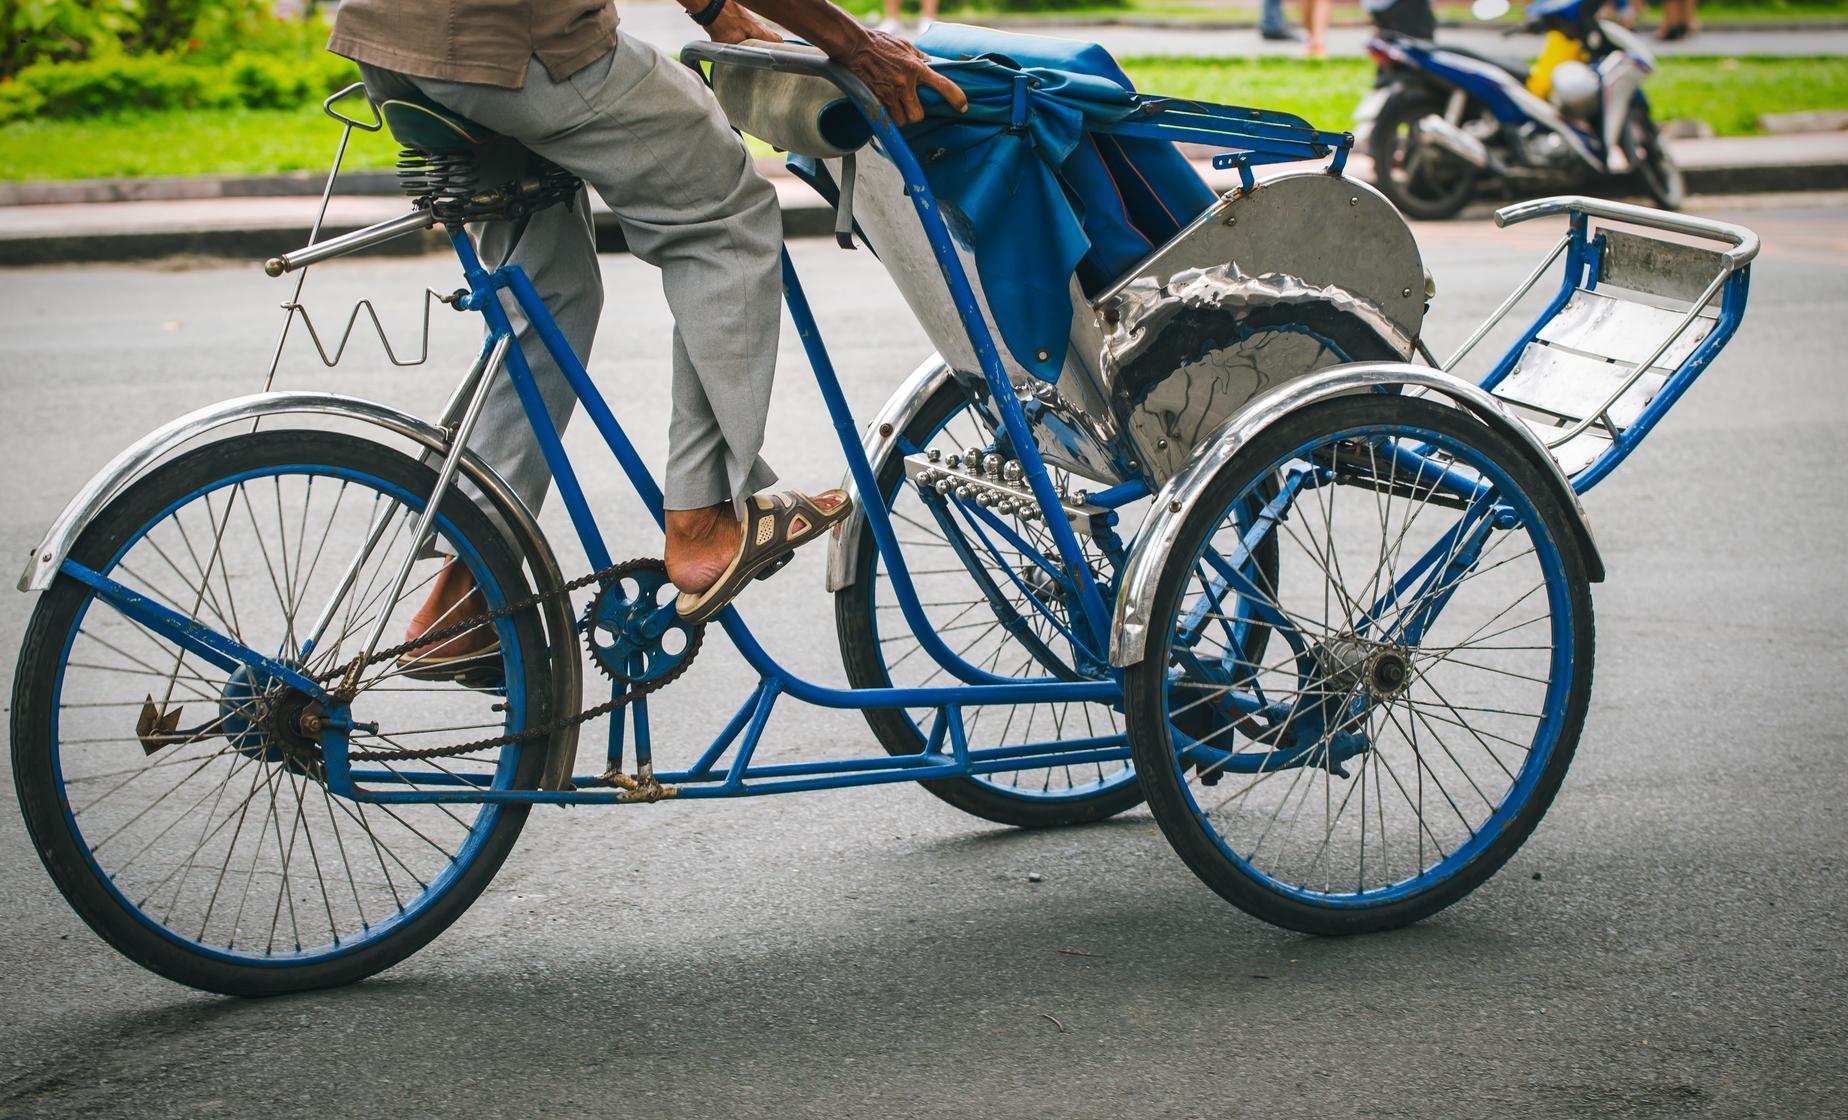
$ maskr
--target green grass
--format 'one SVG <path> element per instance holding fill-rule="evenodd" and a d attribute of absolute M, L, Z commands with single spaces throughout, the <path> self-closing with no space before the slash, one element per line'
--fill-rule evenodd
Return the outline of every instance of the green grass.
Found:
<path fill-rule="evenodd" d="M 323 171 L 331 158 L 338 130 L 314 105 L 295 110 L 175 111 L 127 115 L 112 120 L 19 122 L 0 127 L 0 180 L 28 180 Z M 1670 58 L 1647 87 L 1658 119 L 1692 118 L 1708 120 L 1722 135 L 1750 134 L 1760 113 L 1818 109 L 1848 109 L 1848 58 L 1728 59 Z M 1124 66 L 1140 89 L 1170 95 L 1252 105 L 1296 113 L 1322 128 L 1349 128 L 1353 109 L 1372 83 L 1372 65 L 1364 59 L 1340 59 L 1317 63 L 1281 58 L 1212 60 L 1159 58 L 1125 58 Z M 397 151 L 385 136 L 357 132 L 346 163 L 350 169 L 390 167 Z"/>
<path fill-rule="evenodd" d="M 1759 114 L 1819 109 L 1848 109 L 1848 58 L 1668 58 L 1646 87 L 1657 119 L 1706 119 L 1720 135 L 1752 135 Z M 1317 64 L 1291 59 L 1233 59 L 1129 58 L 1121 61 L 1138 89 L 1176 96 L 1244 104 L 1296 113 L 1321 128 L 1344 129 L 1352 126 L 1352 111 L 1374 81 L 1372 63 L 1359 59 L 1336 59 Z"/>
<path fill-rule="evenodd" d="M 170 176 L 209 174 L 262 174 L 299 170 L 325 170 L 338 140 L 338 127 L 314 105 L 291 110 L 161 111 L 79 121 L 59 120 L 16 122 L 0 127 L 0 180 Z M 386 136 L 355 131 L 346 167 L 391 167 L 398 150 Z"/>

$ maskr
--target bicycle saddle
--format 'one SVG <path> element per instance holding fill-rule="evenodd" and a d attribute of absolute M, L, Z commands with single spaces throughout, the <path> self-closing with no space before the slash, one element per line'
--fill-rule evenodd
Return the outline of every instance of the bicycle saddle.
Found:
<path fill-rule="evenodd" d="M 427 151 L 449 151 L 478 147 L 498 137 L 497 133 L 419 94 L 387 99 L 377 104 L 378 112 L 395 139 L 405 148 Z"/>
<path fill-rule="evenodd" d="M 558 203 L 570 203 L 580 189 L 581 180 L 520 144 L 416 92 L 377 103 L 378 115 L 405 150 L 398 161 L 399 185 L 419 206 L 429 208 L 445 225 L 456 226 L 472 221 L 503 219 L 521 221 L 537 211 Z"/>

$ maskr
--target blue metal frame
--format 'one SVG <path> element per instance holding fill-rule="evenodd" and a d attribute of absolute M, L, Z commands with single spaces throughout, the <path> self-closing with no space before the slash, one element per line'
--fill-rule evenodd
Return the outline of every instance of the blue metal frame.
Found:
<path fill-rule="evenodd" d="M 1648 405 L 1621 433 L 1613 433 L 1612 445 L 1568 480 L 1576 493 L 1583 494 L 1605 478 L 1630 454 L 1726 346 L 1742 322 L 1749 293 L 1750 265 L 1735 269 L 1720 287 L 1718 315 L 1711 330 L 1664 382 Z M 1566 264 L 1561 284 L 1547 305 L 1480 381 L 1480 387 L 1491 392 L 1514 371 L 1524 350 L 1563 308 L 1577 290 L 1597 291 L 1601 282 L 1602 234 L 1593 235 L 1587 214 L 1575 210 L 1570 216 L 1564 253 Z"/>
<path fill-rule="evenodd" d="M 1090 702 L 1121 705 L 1121 672 L 1107 665 L 1110 612 L 1057 492 L 923 171 L 888 114 L 868 111 L 874 138 L 901 175 L 978 361 L 1007 441 L 1011 442 L 1058 555 L 1045 566 L 1067 587 L 1067 624 L 1059 628 L 1079 664 L 1097 676 L 1089 680 L 1003 678 L 969 663 L 946 645 L 924 613 L 860 434 L 788 253 L 781 257 L 786 300 L 858 492 L 869 499 L 864 512 L 903 618 L 920 645 L 957 683 L 937 687 L 844 689 L 814 684 L 786 670 L 763 648 L 734 607 L 725 607 L 716 620 L 760 679 L 735 714 L 690 769 L 654 772 L 645 700 L 610 722 L 610 768 L 621 768 L 627 726 L 633 728 L 637 763 L 683 798 L 722 797 L 968 776 L 1054 765 L 1127 760 L 1130 752 L 1122 735 L 977 749 L 967 742 L 961 712 L 980 705 Z M 507 293 L 524 314 L 657 525 L 664 528 L 663 494 L 610 407 L 563 336 L 525 272 L 516 265 L 486 270 L 465 232 L 450 235 L 469 287 L 456 305 L 485 317 L 489 347 L 515 335 L 500 293 Z M 776 702 L 785 695 L 819 706 L 847 709 L 925 709 L 935 713 L 921 753 L 756 766 L 752 761 Z M 1244 146 L 1232 160 L 1246 173 L 1252 164 L 1347 152 L 1351 137 L 1316 131 L 1286 114 L 1152 98 L 1147 112 L 1105 131 Z M 634 801 L 631 792 L 607 787 L 597 775 L 575 776 L 579 788 L 555 791 L 489 789 L 446 773 L 351 768 L 345 711 L 331 712 L 323 743 L 330 792 L 362 802 L 589 803 Z M 293 668 L 240 645 L 72 561 L 63 568 L 137 622 L 173 636 L 178 644 L 224 670 L 247 664 L 327 702 L 326 690 Z M 607 567 L 612 558 L 520 345 L 508 345 L 503 362 L 592 567 Z M 1721 324 L 1593 472 L 1586 488 L 1620 460 L 1729 338 L 1743 308 L 1744 273 L 1729 282 Z M 1566 281 L 1542 322 L 1562 305 L 1582 277 L 1595 286 L 1598 251 L 1580 214 L 1574 215 Z M 1447 581 L 1463 558 L 1442 542 L 1370 613 L 1376 615 L 1416 579 Z M 991 533 L 1018 545 L 1007 525 L 983 511 L 963 509 L 978 546 L 994 549 Z M 1242 557 L 1212 559 L 1223 589 L 1253 600 Z M 1441 470 L 1436 483 L 1473 507 L 1483 507 L 1481 485 Z M 1094 497 L 1106 509 L 1141 496 L 1146 488 L 1128 483 Z M 1489 387 L 1506 376 L 1537 323 L 1484 381 Z M 1251 602 L 1250 618 L 1290 634 L 1289 623 Z M 1243 557 L 1275 522 L 1269 509 L 1252 525 Z M 1228 702 L 1250 713 L 1265 709 L 1263 696 L 1232 694 Z"/>
<path fill-rule="evenodd" d="M 868 502 L 866 517 L 905 620 L 929 655 L 961 683 L 927 688 L 841 689 L 814 684 L 787 671 L 764 649 L 732 606 L 721 612 L 717 622 L 761 680 L 739 711 L 692 768 L 654 775 L 684 798 L 731 796 L 971 775 L 1048 764 L 1128 759 L 1123 736 L 973 750 L 964 739 L 960 711 L 978 705 L 1121 701 L 1116 678 L 1077 682 L 1046 678 L 1027 680 L 995 676 L 963 661 L 934 633 L 922 609 L 883 502 Z M 664 526 L 662 493 L 608 404 L 560 332 L 526 274 L 516 265 L 487 271 L 464 232 L 450 235 L 470 290 L 457 305 L 485 316 L 491 343 L 514 332 L 498 293 L 510 293 L 562 373 L 658 526 Z M 784 695 L 829 708 L 932 708 L 938 713 L 924 754 L 753 766 L 751 761 L 775 702 Z M 881 112 L 872 122 L 874 135 L 905 179 L 912 199 L 1023 467 L 1023 476 L 1043 509 L 1061 509 L 1054 487 L 922 170 L 890 118 Z M 330 763 L 346 751 L 341 735 L 324 736 L 332 792 L 362 801 L 591 803 L 626 800 L 622 790 L 516 791 L 446 788 L 445 775 L 351 770 Z M 862 495 L 880 494 L 874 471 L 793 265 L 785 251 L 782 262 L 786 304 L 813 370 L 854 483 Z M 607 566 L 611 558 L 578 478 L 543 404 L 525 356 L 517 345 L 508 348 L 505 364 L 591 566 Z M 1062 515 L 1046 518 L 1066 581 L 1078 592 L 1071 606 L 1071 639 L 1103 664 L 1111 617 L 1074 531 Z M 636 704 L 637 756 L 645 750 L 645 708 Z M 360 784 L 375 781 L 439 788 L 371 789 Z M 733 761 L 721 772 L 717 763 L 730 750 Z M 620 732 L 612 735 L 612 755 L 620 753 Z M 574 780 L 592 786 L 599 780 L 586 774 Z"/>

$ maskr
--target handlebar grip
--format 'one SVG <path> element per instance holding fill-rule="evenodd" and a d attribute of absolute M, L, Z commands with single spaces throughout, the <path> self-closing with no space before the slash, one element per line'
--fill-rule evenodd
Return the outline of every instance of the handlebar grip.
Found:
<path fill-rule="evenodd" d="M 865 112 L 870 120 L 877 120 L 884 109 L 869 87 L 853 72 L 813 50 L 798 50 L 792 46 L 780 49 L 776 44 L 724 44 L 708 41 L 695 41 L 685 45 L 680 52 L 681 60 L 690 65 L 699 61 L 811 75 L 824 78 L 840 89 Z"/>

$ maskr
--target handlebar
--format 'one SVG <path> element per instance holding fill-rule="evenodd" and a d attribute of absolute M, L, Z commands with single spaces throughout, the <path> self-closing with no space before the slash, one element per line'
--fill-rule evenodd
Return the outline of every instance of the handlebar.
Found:
<path fill-rule="evenodd" d="M 1758 253 L 1760 245 L 1757 235 L 1745 227 L 1715 220 L 1671 213 L 1647 207 L 1580 196 L 1553 196 L 1506 206 L 1496 211 L 1494 217 L 1497 227 L 1562 213 L 1578 213 L 1731 244 L 1733 248 L 1723 253 L 1730 270 L 1736 270 L 1750 263 Z"/>
<path fill-rule="evenodd" d="M 795 50 L 778 50 L 773 46 L 724 44 L 708 41 L 690 42 L 680 50 L 681 61 L 690 64 L 701 61 L 815 76 L 831 82 L 852 100 L 874 122 L 885 110 L 870 89 L 859 77 L 843 66 L 821 55 Z"/>

